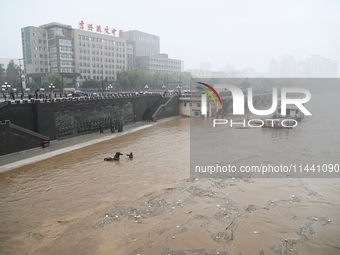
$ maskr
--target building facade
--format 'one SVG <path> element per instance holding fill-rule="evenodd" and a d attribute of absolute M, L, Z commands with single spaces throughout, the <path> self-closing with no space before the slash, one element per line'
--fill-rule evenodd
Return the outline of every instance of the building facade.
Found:
<path fill-rule="evenodd" d="M 181 60 L 171 59 L 168 58 L 168 54 L 157 54 L 159 55 L 148 56 L 144 56 L 136 57 L 136 68 L 148 72 L 152 72 L 152 73 L 156 72 L 171 73 L 180 73 L 182 70 L 182 62 Z"/>
<path fill-rule="evenodd" d="M 136 30 L 131 30 L 127 31 L 123 31 L 123 37 L 126 39 L 130 41 L 134 41 L 134 55 L 135 57 L 146 56 L 151 56 L 155 55 L 160 54 L 160 39 L 158 36 L 150 34 Z"/>
<path fill-rule="evenodd" d="M 134 70 L 135 68 L 135 63 L 136 59 L 134 53 L 135 44 L 134 41 L 127 40 L 127 70 Z"/>
<path fill-rule="evenodd" d="M 22 40 L 22 46 L 26 79 L 42 84 L 46 82 L 48 74 L 56 72 L 60 74 L 66 82 L 66 85 L 78 85 L 87 80 L 116 80 L 117 71 L 127 69 L 127 44 L 125 38 L 73 28 L 69 25 L 54 22 L 36 27 L 32 26 L 21 28 Z"/>
<path fill-rule="evenodd" d="M 106 26 L 102 33 L 100 25 L 95 30 L 90 23 L 85 31 L 83 22 L 79 23 L 79 28 L 73 28 L 70 25 L 53 22 L 36 27 L 30 26 L 21 29 L 24 70 L 28 82 L 34 81 L 38 84 L 47 84 L 47 78 L 50 73 L 58 73 L 64 78 L 67 87 L 79 87 L 85 80 L 110 81 L 115 81 L 117 77 L 117 72 L 123 70 L 133 70 L 137 68 L 147 72 L 154 72 L 177 73 L 182 72 L 184 67 L 184 61 L 173 59 L 169 59 L 167 54 L 160 54 L 160 37 L 135 30 L 124 32 L 119 30 L 119 37 L 115 35 L 116 29 L 109 30 Z"/>
<path fill-rule="evenodd" d="M 87 80 L 105 80 L 112 81 L 116 80 L 117 72 L 123 70 L 127 70 L 127 46 L 126 39 L 119 37 L 115 37 L 107 35 L 95 33 L 88 31 L 74 29 L 73 31 L 75 46 L 75 51 L 74 51 L 76 67 L 80 82 Z"/>
<path fill-rule="evenodd" d="M 304 66 L 303 71 L 304 69 L 304 76 L 306 77 L 326 78 L 333 78 L 337 77 L 338 61 L 318 55 L 315 54 L 305 60 Z"/>
<path fill-rule="evenodd" d="M 210 78 L 212 77 L 212 73 L 213 72 L 204 70 L 198 69 L 188 69 L 185 71 L 191 73 L 191 75 L 195 78 Z"/>
<path fill-rule="evenodd" d="M 274 60 L 276 59 L 272 59 L 270 62 L 269 69 L 269 77 L 274 77 L 272 78 L 276 77 L 274 78 L 280 77 L 280 63 L 276 61 Z"/>

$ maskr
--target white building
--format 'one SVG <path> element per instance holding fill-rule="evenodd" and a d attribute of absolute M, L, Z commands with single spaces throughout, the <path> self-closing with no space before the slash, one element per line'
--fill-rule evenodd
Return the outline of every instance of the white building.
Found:
<path fill-rule="evenodd" d="M 68 25 L 54 22 L 37 27 L 29 26 L 21 29 L 22 37 L 22 45 L 25 73 L 29 81 L 33 80 L 39 83 L 46 83 L 47 75 L 51 73 L 58 72 L 65 80 L 67 85 L 75 85 L 76 83 L 91 79 L 96 80 L 115 80 L 117 71 L 127 69 L 126 39 L 121 37 L 123 32 L 120 30 L 120 37 L 115 36 L 116 30 L 107 27 L 96 26 L 96 28 L 89 23 L 86 30 L 84 22 L 80 21 L 78 30 Z"/>

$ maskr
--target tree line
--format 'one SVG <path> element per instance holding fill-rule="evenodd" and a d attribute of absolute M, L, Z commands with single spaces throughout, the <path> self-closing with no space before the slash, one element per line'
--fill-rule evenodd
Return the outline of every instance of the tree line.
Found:
<path fill-rule="evenodd" d="M 145 72 L 136 68 L 135 70 L 124 70 L 117 72 L 117 77 L 116 81 L 100 80 L 86 80 L 80 85 L 79 89 L 83 89 L 88 90 L 88 89 L 102 91 L 107 89 L 110 84 L 111 84 L 114 90 L 125 91 L 144 91 L 146 84 L 150 90 L 160 90 L 164 89 L 169 90 L 175 90 L 178 85 L 182 88 L 189 87 L 192 76 L 189 72 L 175 73 L 165 73 L 157 72 L 153 73 Z M 21 86 L 20 72 L 23 74 L 23 70 L 11 60 L 8 64 L 6 68 L 0 62 L 0 80 L 1 84 L 5 83 L 10 84 L 12 88 L 17 88 L 20 92 Z M 65 81 L 59 73 L 50 73 L 47 77 L 47 84 L 38 84 L 34 82 L 27 82 L 26 85 L 27 88 L 35 89 L 43 87 L 47 89 L 52 82 L 56 91 L 62 91 L 65 86 Z"/>
<path fill-rule="evenodd" d="M 170 74 L 158 72 L 153 73 L 145 72 L 136 68 L 135 70 L 124 70 L 117 72 L 117 77 L 116 81 L 109 81 L 106 79 L 102 81 L 100 80 L 88 80 L 83 82 L 80 89 L 94 89 L 103 90 L 107 89 L 110 84 L 113 90 L 130 91 L 144 91 L 146 84 L 150 90 L 160 90 L 165 89 L 169 90 L 174 89 L 178 86 L 177 83 L 181 82 L 181 87 L 189 87 L 192 76 L 189 72 L 175 73 Z"/>
<path fill-rule="evenodd" d="M 3 66 L 5 65 L 0 63 L 0 79 L 1 85 L 5 84 L 6 81 L 7 83 L 7 84 L 11 85 L 12 88 L 21 88 L 20 73 L 20 66 L 16 65 L 14 62 L 14 60 L 11 60 L 8 64 L 6 68 Z"/>

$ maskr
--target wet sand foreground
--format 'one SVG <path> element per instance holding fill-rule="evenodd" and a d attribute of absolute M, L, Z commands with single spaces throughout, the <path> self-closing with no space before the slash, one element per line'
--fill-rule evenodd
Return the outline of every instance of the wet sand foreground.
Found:
<path fill-rule="evenodd" d="M 308 254 L 340 254 L 340 179 L 297 179 L 293 178 L 273 179 L 249 179 L 245 178 L 209 179 L 189 179 L 190 150 L 189 135 L 189 120 L 183 118 L 158 124 L 151 127 L 59 155 L 0 174 L 0 254 L 148 254 Z M 102 159 L 118 151 L 125 153 L 119 162 L 107 162 Z M 132 160 L 124 156 L 131 151 L 136 155 Z"/>

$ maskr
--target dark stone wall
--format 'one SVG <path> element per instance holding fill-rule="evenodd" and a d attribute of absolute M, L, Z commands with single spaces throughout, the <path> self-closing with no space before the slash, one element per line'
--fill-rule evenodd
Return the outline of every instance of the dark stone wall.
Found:
<path fill-rule="evenodd" d="M 37 132 L 38 128 L 38 125 L 36 112 L 34 108 L 35 108 L 35 104 L 34 103 L 12 104 L 8 103 L 8 104 L 1 107 L 0 110 L 0 121 L 3 122 L 6 120 L 10 120 L 11 122 L 12 123 L 30 130 Z"/>
<path fill-rule="evenodd" d="M 179 114 L 179 98 L 178 96 L 174 96 L 169 100 L 166 101 L 161 107 L 158 113 L 153 116 L 154 119 L 160 119 L 169 117 L 174 116 Z"/>
<path fill-rule="evenodd" d="M 155 94 L 153 95 L 145 95 L 137 97 L 116 98 L 104 99 L 70 100 L 57 102 L 43 101 L 45 102 L 36 101 L 32 103 L 12 104 L 3 105 L 0 109 L 0 121 L 10 120 L 11 123 L 49 137 L 52 140 L 83 134 L 87 132 L 95 132 L 99 127 L 99 125 L 104 125 L 104 129 L 108 127 L 112 121 L 123 121 L 123 123 L 129 123 L 142 120 L 142 116 L 147 108 L 153 106 L 162 96 Z"/>
<path fill-rule="evenodd" d="M 14 128 L 11 128 L 10 125 L 9 121 L 5 122 L 0 122 L 0 156 L 24 150 L 26 150 L 42 146 L 43 139 L 40 137 L 34 136 L 34 134 L 30 134 Z"/>
<path fill-rule="evenodd" d="M 162 97 L 160 98 L 159 98 L 153 106 L 154 107 L 159 107 L 161 105 L 166 103 L 169 99 L 169 97 Z"/>

